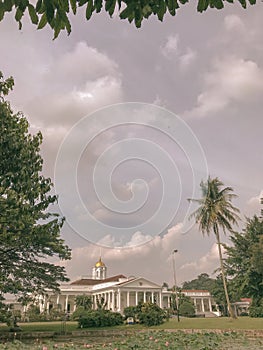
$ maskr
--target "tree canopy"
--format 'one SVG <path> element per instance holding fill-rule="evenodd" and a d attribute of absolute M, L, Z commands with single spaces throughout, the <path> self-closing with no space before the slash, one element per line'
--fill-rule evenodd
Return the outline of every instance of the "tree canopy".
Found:
<path fill-rule="evenodd" d="M 20 30 L 22 26 L 22 17 L 26 12 L 29 14 L 32 24 L 37 26 L 40 30 L 48 24 L 54 31 L 54 39 L 58 36 L 61 30 L 66 30 L 69 35 L 71 31 L 71 25 L 69 17 L 72 14 L 76 15 L 78 8 L 85 7 L 87 21 L 96 13 L 100 13 L 103 9 L 112 17 L 114 13 L 118 12 L 119 18 L 135 23 L 136 27 L 141 27 L 142 21 L 152 16 L 156 16 L 162 22 L 166 13 L 175 16 L 179 8 L 189 2 L 189 0 L 99 0 L 39 0 L 30 2 L 29 0 L 5 0 L 0 2 L 0 21 L 2 20 L 6 12 L 14 11 L 15 19 L 19 24 Z M 234 0 L 197 0 L 197 11 L 201 12 L 205 11 L 209 8 L 222 9 L 226 3 L 234 3 Z M 246 9 L 247 3 L 254 5 L 257 0 L 238 0 L 242 7 Z"/>
<path fill-rule="evenodd" d="M 42 136 L 40 132 L 33 136 L 28 132 L 29 124 L 21 112 L 15 114 L 4 97 L 13 86 L 14 82 L 12 78 L 4 80 L 0 71 L 0 197 L 0 298 L 4 300 L 5 292 L 28 298 L 28 295 L 43 294 L 46 289 L 58 290 L 59 282 L 67 280 L 64 268 L 48 262 L 46 258 L 55 257 L 65 259 L 70 259 L 70 250 L 59 236 L 64 220 L 59 214 L 48 211 L 50 205 L 56 203 L 58 196 L 51 194 L 53 185 L 50 178 L 45 178 L 42 174 L 42 168 L 43 160 L 39 152 L 42 140 Z"/>
<path fill-rule="evenodd" d="M 251 297 L 253 300 L 253 305 L 261 305 L 263 301 L 263 220 L 255 215 L 253 218 L 247 220 L 246 226 L 241 233 L 233 233 L 230 238 L 232 243 L 232 246 L 226 246 L 227 255 L 226 264 L 228 276 L 231 276 L 234 289 L 238 290 L 241 297 Z"/>
<path fill-rule="evenodd" d="M 182 289 L 190 290 L 194 289 L 199 290 L 207 290 L 211 292 L 211 291 L 214 286 L 214 282 L 215 280 L 210 277 L 209 276 L 207 273 L 201 273 L 201 274 L 197 276 L 197 278 L 190 281 L 185 281 L 182 286 Z"/>

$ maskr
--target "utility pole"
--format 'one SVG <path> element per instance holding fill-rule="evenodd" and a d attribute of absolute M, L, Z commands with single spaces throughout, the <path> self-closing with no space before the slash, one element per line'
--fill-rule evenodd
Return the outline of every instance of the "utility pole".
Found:
<path fill-rule="evenodd" d="M 175 299 L 176 303 L 177 317 L 178 322 L 180 322 L 179 309 L 179 302 L 177 290 L 176 272 L 175 263 L 175 254 L 179 251 L 176 249 L 174 249 L 172 253 L 173 263 L 173 271 L 174 285 Z"/>

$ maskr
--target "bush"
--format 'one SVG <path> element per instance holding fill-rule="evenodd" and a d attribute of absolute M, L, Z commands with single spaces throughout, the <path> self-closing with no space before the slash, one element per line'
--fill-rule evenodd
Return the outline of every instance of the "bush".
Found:
<path fill-rule="evenodd" d="M 180 313 L 180 315 L 187 317 L 194 317 L 195 315 L 195 310 L 194 306 L 191 302 L 185 301 L 180 305 L 179 311 Z"/>
<path fill-rule="evenodd" d="M 150 303 L 146 303 L 141 305 L 140 311 L 138 314 L 138 318 L 140 322 L 141 323 L 147 326 L 152 326 L 162 324 L 166 318 L 166 312 L 157 305 L 155 304 Z"/>
<path fill-rule="evenodd" d="M 256 318 L 263 317 L 263 306 L 251 306 L 249 309 L 249 316 L 252 317 Z"/>
<path fill-rule="evenodd" d="M 124 308 L 124 312 L 125 318 L 126 319 L 129 317 L 134 317 L 132 318 L 136 319 L 139 312 L 139 308 L 136 306 L 131 306 Z"/>
<path fill-rule="evenodd" d="M 83 312 L 82 313 L 78 320 L 78 327 L 80 328 L 97 327 L 101 327 L 114 326 L 123 324 L 123 318 L 121 314 L 120 313 L 116 313 L 108 310 L 91 310 Z"/>
<path fill-rule="evenodd" d="M 249 308 L 249 316 L 252 317 L 258 318 L 259 317 L 263 317 L 263 299 L 257 298 L 259 299 L 253 299 L 251 306 Z"/>

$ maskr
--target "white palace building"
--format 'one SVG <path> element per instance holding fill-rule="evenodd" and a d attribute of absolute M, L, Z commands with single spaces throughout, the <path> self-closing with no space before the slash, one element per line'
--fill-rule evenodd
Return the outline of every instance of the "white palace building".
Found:
<path fill-rule="evenodd" d="M 92 297 L 94 310 L 96 307 L 96 301 L 103 298 L 106 303 L 106 309 L 123 313 L 124 308 L 130 306 L 135 306 L 140 302 L 155 302 L 162 308 L 169 308 L 171 299 L 172 292 L 161 286 L 143 277 L 125 277 L 123 274 L 107 277 L 107 267 L 100 258 L 92 270 L 92 277 L 83 277 L 70 283 L 60 285 L 60 293 L 56 295 L 48 292 L 48 296 L 40 301 L 41 312 L 48 311 L 52 308 L 58 307 L 69 314 L 75 311 L 76 307 L 76 296 L 85 294 Z M 196 309 L 196 313 L 203 314 L 207 316 L 217 316 L 218 312 L 212 312 L 212 305 L 213 301 L 209 292 L 204 290 L 185 290 L 182 292 L 193 300 Z"/>

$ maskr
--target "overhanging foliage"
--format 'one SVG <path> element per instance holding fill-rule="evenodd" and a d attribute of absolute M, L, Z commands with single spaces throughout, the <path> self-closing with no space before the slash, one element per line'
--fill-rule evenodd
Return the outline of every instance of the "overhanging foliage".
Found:
<path fill-rule="evenodd" d="M 142 21 L 152 16 L 156 16 L 162 22 L 166 13 L 175 16 L 179 8 L 183 5 L 189 2 L 189 0 L 61 0 L 39 0 L 31 2 L 28 0 L 4 0 L 0 2 L 0 21 L 2 20 L 6 12 L 14 11 L 15 19 L 19 24 L 20 30 L 22 26 L 22 17 L 26 12 L 29 14 L 32 24 L 36 25 L 38 29 L 43 29 L 48 23 L 54 32 L 54 39 L 58 36 L 61 30 L 66 30 L 69 35 L 71 31 L 71 24 L 69 18 L 70 13 L 76 15 L 78 7 L 85 7 L 86 13 L 86 19 L 88 20 L 96 13 L 100 13 L 103 9 L 112 17 L 114 13 L 118 12 L 119 18 L 135 23 L 136 27 L 141 27 Z M 201 12 L 205 11 L 209 8 L 222 9 L 226 3 L 234 3 L 234 0 L 197 0 L 197 11 Z M 247 3 L 254 5 L 257 0 L 238 0 L 242 7 L 246 9 Z"/>

